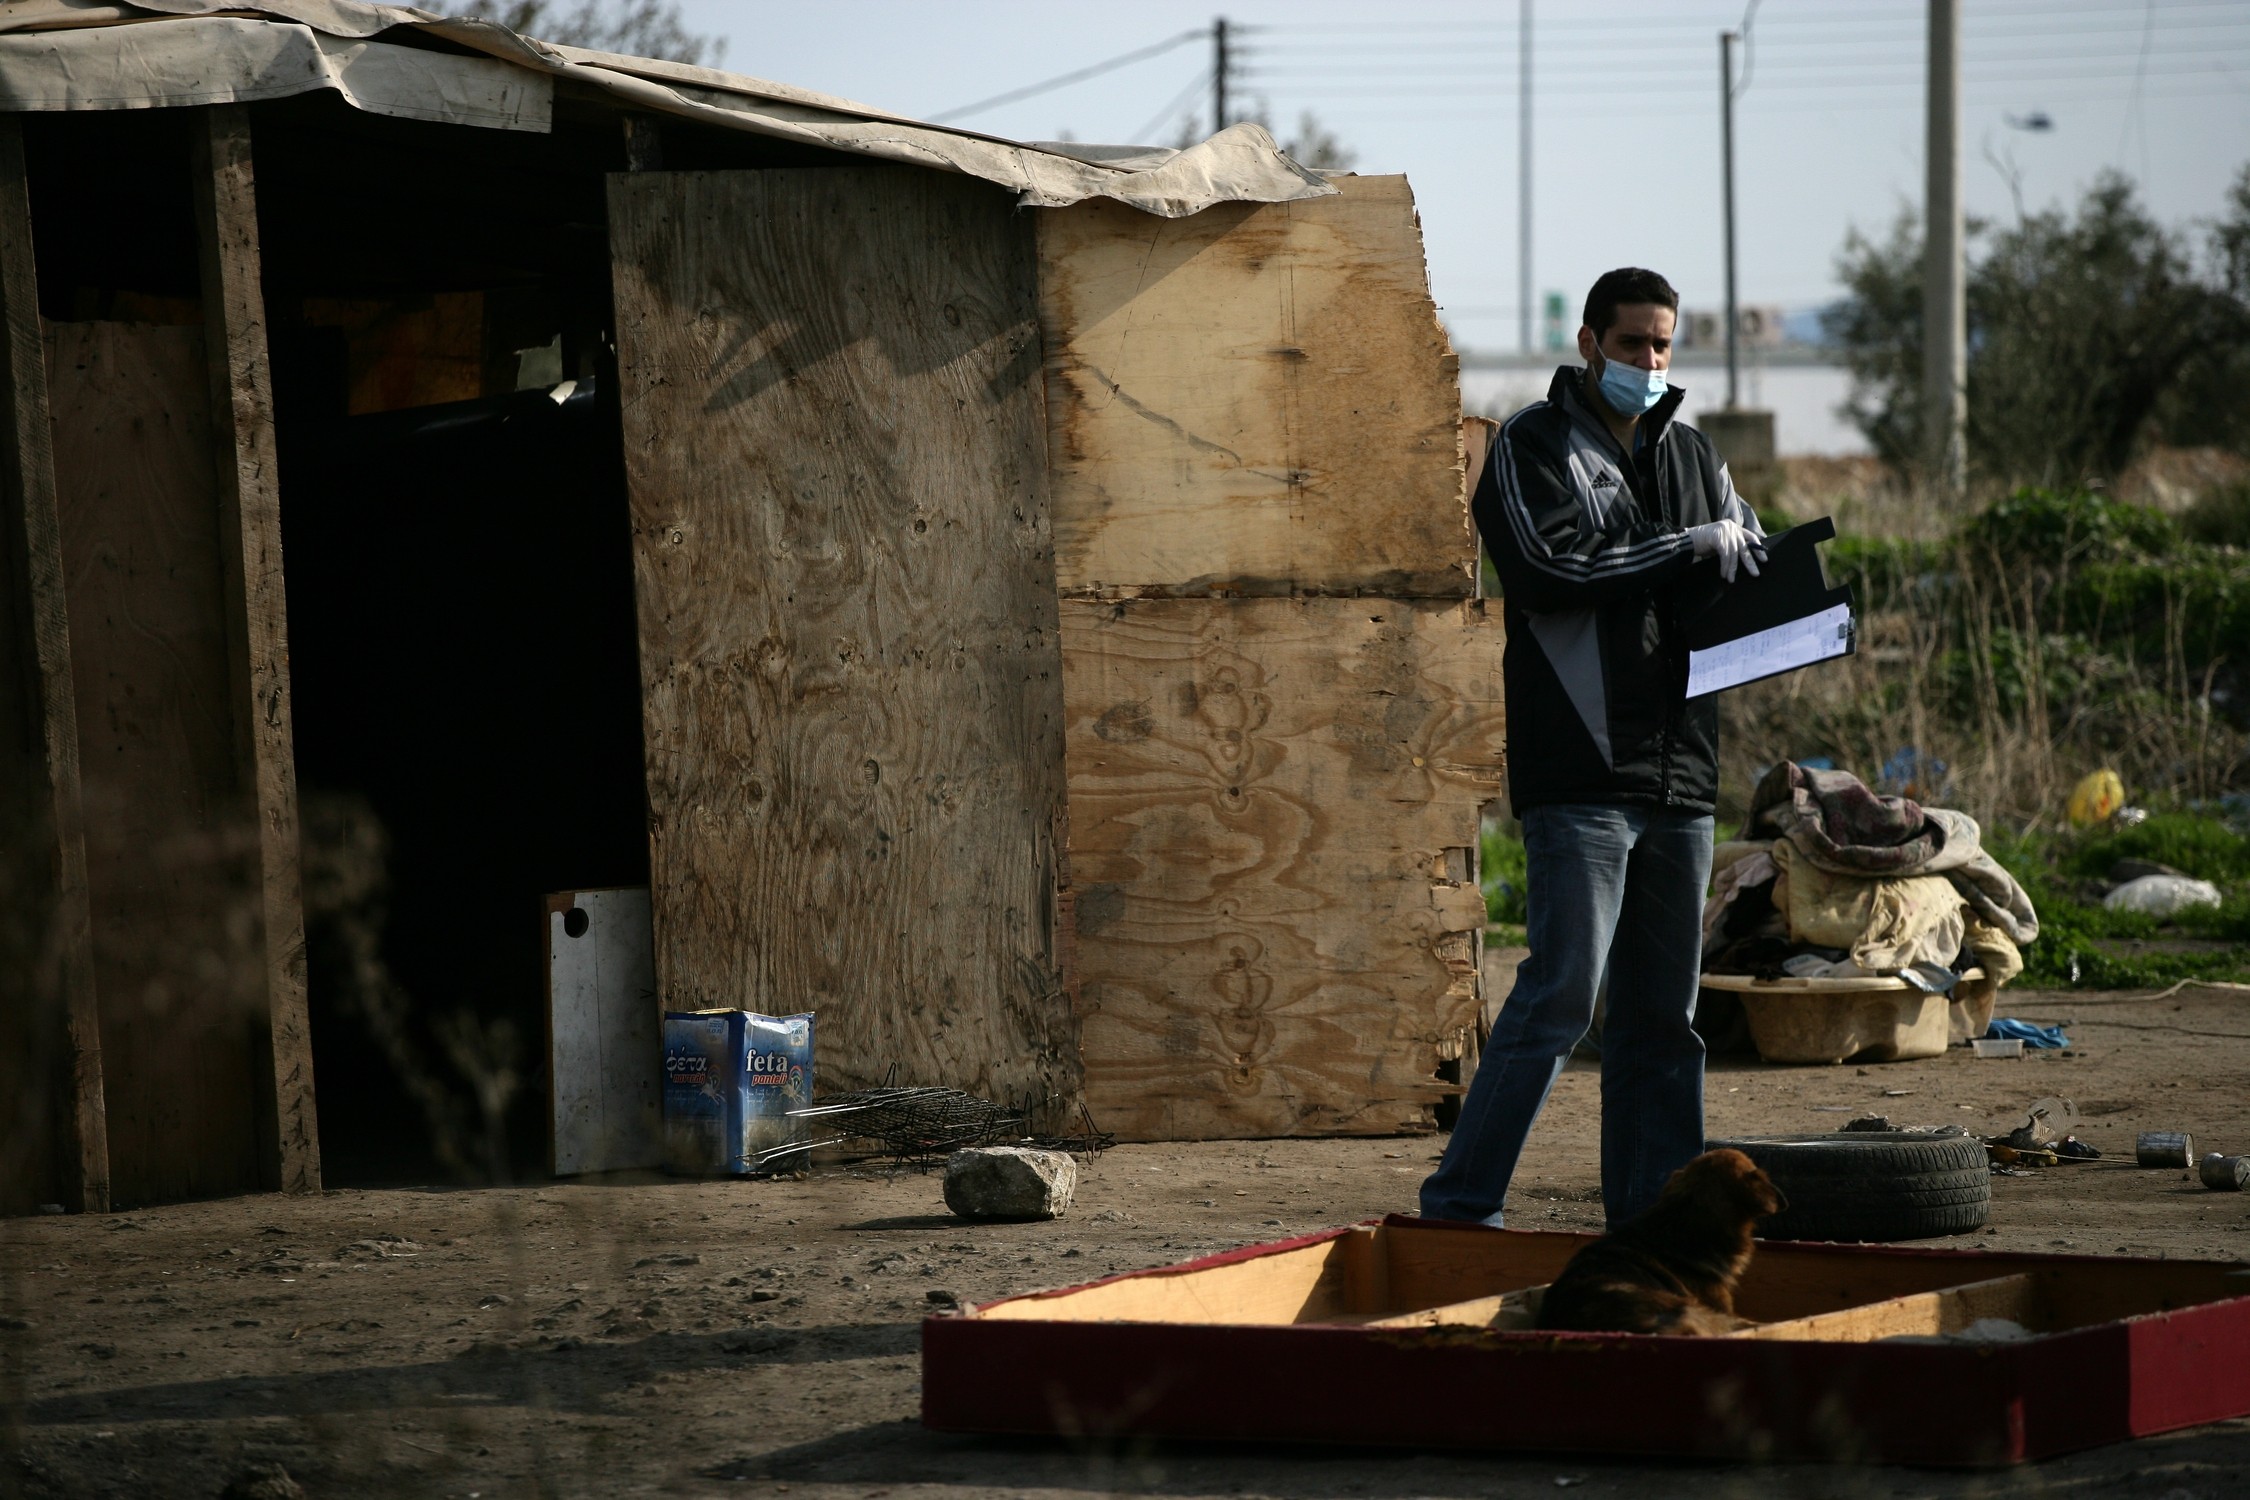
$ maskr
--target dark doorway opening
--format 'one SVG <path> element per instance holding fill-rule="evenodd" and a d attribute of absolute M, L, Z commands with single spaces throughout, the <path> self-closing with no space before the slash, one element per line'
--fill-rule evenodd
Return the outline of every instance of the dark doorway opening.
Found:
<path fill-rule="evenodd" d="M 602 173 L 617 166 L 613 122 L 559 123 L 553 136 L 453 129 L 370 117 L 318 96 L 260 112 L 256 144 L 282 487 L 297 764 L 304 820 L 309 996 L 325 1179 L 332 1185 L 533 1175 L 546 1169 L 545 892 L 647 882 L 648 856 L 630 538 L 608 338 L 608 273 Z"/>

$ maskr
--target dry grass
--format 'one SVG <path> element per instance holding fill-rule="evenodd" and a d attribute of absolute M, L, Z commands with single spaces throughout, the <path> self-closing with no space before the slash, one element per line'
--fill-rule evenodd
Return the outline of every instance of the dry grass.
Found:
<path fill-rule="evenodd" d="M 1798 517 L 1833 515 L 1845 540 L 1828 548 L 1831 574 L 1855 589 L 1862 634 L 1855 656 L 1727 694 L 1722 700 L 1727 757 L 1722 769 L 1721 812 L 1739 814 L 1761 767 L 1780 759 L 1824 755 L 1873 782 L 2019 829 L 2056 825 L 2072 786 L 2093 769 L 2117 769 L 2133 799 L 2163 806 L 2203 802 L 2250 785 L 2250 738 L 2224 712 L 2230 677 L 2240 679 L 2242 645 L 2216 638 L 2205 597 L 2164 581 L 2161 598 L 2131 615 L 2087 622 L 2079 573 L 2091 565 L 2070 548 L 2052 562 L 2000 535 L 1963 540 L 1963 508 L 1898 484 L 1871 460 L 1792 460 L 1782 506 Z"/>

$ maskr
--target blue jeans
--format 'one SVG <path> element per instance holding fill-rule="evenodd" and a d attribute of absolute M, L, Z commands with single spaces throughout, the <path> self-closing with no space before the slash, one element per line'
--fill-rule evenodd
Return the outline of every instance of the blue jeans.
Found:
<path fill-rule="evenodd" d="M 1529 952 L 1484 1051 L 1441 1163 L 1420 1188 L 1423 1217 L 1500 1223 L 1505 1195 L 1526 1138 L 1571 1050 L 1593 1021 L 1597 992 L 1607 976 L 1607 1011 L 1602 1037 L 1602 1184 L 1607 1219 L 1613 1227 L 1652 1203 L 1671 1174 L 1703 1150 L 1703 1043 L 1691 1024 L 1699 986 L 1700 916 L 1712 858 L 1713 819 L 1631 806 L 1563 805 L 1525 810 Z"/>

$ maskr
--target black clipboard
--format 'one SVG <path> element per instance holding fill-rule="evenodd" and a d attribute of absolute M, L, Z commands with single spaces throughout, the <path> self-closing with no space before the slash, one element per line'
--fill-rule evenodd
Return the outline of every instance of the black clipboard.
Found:
<path fill-rule="evenodd" d="M 1855 599 L 1849 585 L 1830 587 L 1816 545 L 1836 536 L 1832 518 L 1824 517 L 1792 527 L 1763 541 L 1766 558 L 1756 578 L 1740 572 L 1732 585 L 1710 576 L 1693 583 L 1680 611 L 1690 657 L 1689 697 L 1695 697 L 1775 676 L 1857 652 Z"/>

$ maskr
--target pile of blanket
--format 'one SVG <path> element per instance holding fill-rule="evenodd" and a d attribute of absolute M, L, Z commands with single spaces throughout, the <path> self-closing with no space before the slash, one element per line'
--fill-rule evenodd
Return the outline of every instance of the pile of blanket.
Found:
<path fill-rule="evenodd" d="M 1739 838 L 1717 846 L 1712 891 L 1704 913 L 1705 972 L 1832 978 L 1898 976 L 1925 990 L 1952 996 L 1955 1041 L 1982 1034 L 1997 990 L 2023 970 L 2020 946 L 2037 938 L 2038 918 L 2020 884 L 1981 847 L 1979 826 L 1967 815 L 1873 792 L 1849 773 L 1782 762 L 1761 778 Z"/>

